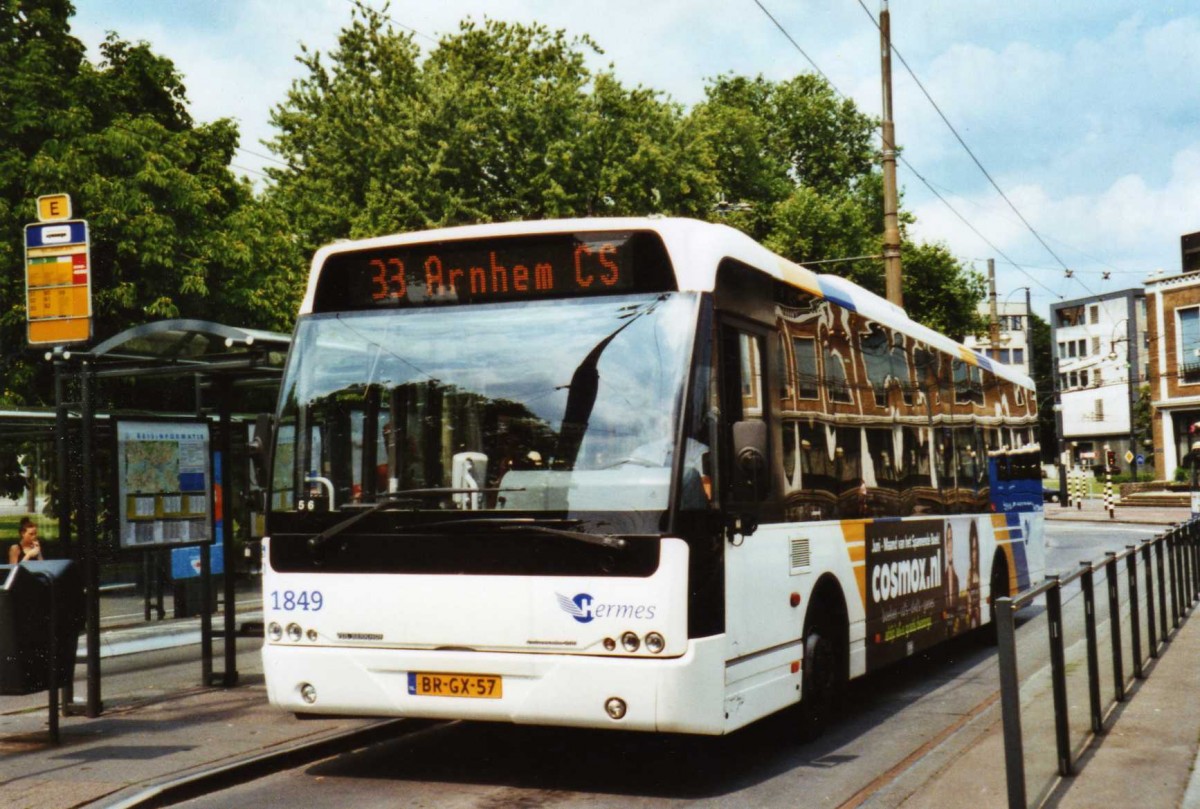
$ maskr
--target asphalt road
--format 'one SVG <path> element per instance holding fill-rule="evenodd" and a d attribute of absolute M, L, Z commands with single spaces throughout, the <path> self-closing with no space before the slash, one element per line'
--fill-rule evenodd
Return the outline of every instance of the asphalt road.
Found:
<path fill-rule="evenodd" d="M 821 739 L 804 745 L 793 740 L 786 717 L 769 719 L 723 740 L 473 723 L 419 724 L 406 736 L 180 804 L 189 807 L 361 807 L 541 807 L 790 806 L 835 807 L 851 805 L 897 806 L 935 772 L 983 733 L 998 691 L 994 651 L 979 637 L 969 635 L 852 684 L 847 715 Z M 1047 524 L 1048 570 L 1063 573 L 1160 532 L 1161 527 L 1051 522 Z M 1038 620 L 1036 608 L 1024 620 Z"/>

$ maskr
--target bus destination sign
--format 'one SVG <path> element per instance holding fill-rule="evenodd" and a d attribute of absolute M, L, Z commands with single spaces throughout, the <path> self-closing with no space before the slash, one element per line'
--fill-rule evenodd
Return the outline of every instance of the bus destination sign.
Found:
<path fill-rule="evenodd" d="M 480 303 L 613 294 L 635 291 L 662 291 L 674 287 L 664 248 L 655 235 L 624 232 L 568 234 L 385 247 L 332 254 L 322 266 L 315 294 L 314 311 L 324 311 Z"/>

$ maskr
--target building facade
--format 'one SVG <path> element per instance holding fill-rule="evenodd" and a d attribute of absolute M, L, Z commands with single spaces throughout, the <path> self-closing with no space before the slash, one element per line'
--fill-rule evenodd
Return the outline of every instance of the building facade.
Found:
<path fill-rule="evenodd" d="M 985 334 L 981 336 L 967 335 L 963 341 L 966 346 L 982 354 L 1012 367 L 1027 375 L 1032 375 L 1030 351 L 1030 326 L 1028 309 L 1026 301 L 997 303 L 999 326 L 999 338 L 997 346 L 992 346 L 989 335 Z M 987 320 L 990 316 L 990 306 L 988 302 L 980 303 L 978 311 Z"/>
<path fill-rule="evenodd" d="M 1148 312 L 1155 337 L 1151 346 L 1151 401 L 1153 408 L 1153 435 L 1155 458 L 1159 461 L 1160 477 L 1171 480 L 1190 448 L 1189 429 L 1200 422 L 1200 271 L 1186 271 L 1177 275 L 1153 277 L 1146 282 Z"/>
<path fill-rule="evenodd" d="M 1129 452 L 1135 463 L 1139 455 L 1149 464 L 1147 436 L 1140 435 L 1134 417 L 1140 388 L 1148 377 L 1146 290 L 1137 288 L 1051 304 L 1051 349 L 1053 354 L 1055 390 L 1059 408 L 1062 461 L 1068 465 L 1086 468 L 1103 464 L 1105 449 L 1115 451 L 1118 466 L 1127 470 L 1134 466 L 1126 459 Z"/>

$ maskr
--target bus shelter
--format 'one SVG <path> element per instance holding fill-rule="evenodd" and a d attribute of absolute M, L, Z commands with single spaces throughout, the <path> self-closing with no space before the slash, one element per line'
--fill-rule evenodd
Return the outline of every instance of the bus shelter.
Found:
<path fill-rule="evenodd" d="M 87 716 L 94 717 L 102 712 L 100 661 L 100 534 L 111 536 L 116 525 L 116 541 L 123 550 L 153 550 L 171 547 L 197 547 L 199 552 L 202 684 L 229 687 L 237 683 L 233 516 L 225 506 L 232 491 L 234 413 L 261 412 L 273 406 L 291 336 L 191 319 L 172 319 L 135 326 L 87 350 L 58 347 L 45 355 L 54 366 L 56 451 L 60 501 L 58 505 L 59 537 L 68 553 L 83 564 L 86 596 Z M 98 477 L 98 404 L 120 398 L 106 395 L 105 384 L 137 390 L 137 407 L 106 408 L 111 463 L 119 489 Z M 214 632 L 212 621 L 212 549 L 219 546 L 225 563 L 223 629 Z M 194 413 L 163 412 L 162 403 L 178 401 L 190 397 Z M 213 638 L 223 639 L 224 670 L 213 671 Z M 100 525 L 98 511 L 103 486 L 109 486 L 105 523 Z M 191 392 L 181 391 L 179 381 L 190 382 Z M 168 476 L 172 484 L 154 482 Z"/>

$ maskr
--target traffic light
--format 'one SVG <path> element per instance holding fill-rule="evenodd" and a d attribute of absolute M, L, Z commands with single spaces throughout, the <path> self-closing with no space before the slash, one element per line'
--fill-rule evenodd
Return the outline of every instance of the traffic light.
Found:
<path fill-rule="evenodd" d="M 1108 449 L 1106 452 L 1106 465 L 1110 468 L 1116 467 L 1116 455 L 1114 450 Z"/>

